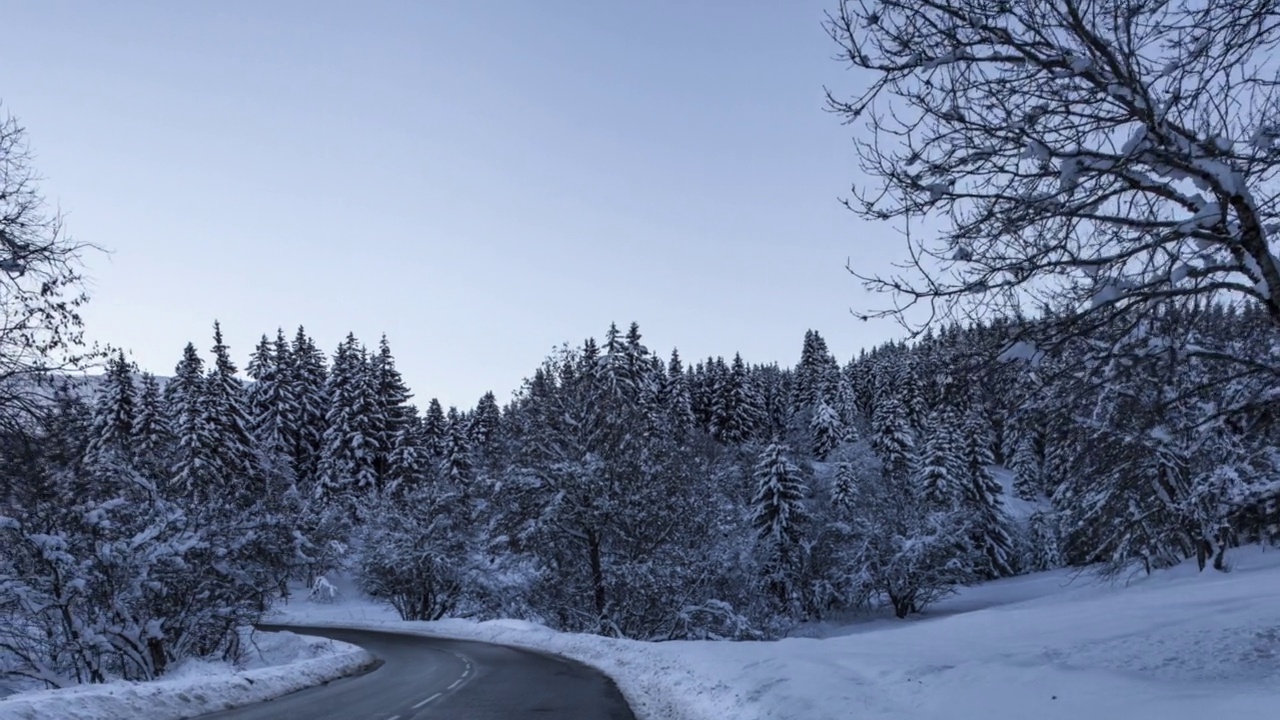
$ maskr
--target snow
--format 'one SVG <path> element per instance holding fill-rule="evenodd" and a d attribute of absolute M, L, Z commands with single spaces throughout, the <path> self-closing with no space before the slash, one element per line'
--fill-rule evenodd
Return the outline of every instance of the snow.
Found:
<path fill-rule="evenodd" d="M 1026 361 L 1033 366 L 1038 365 L 1043 359 L 1046 354 L 1033 343 L 1028 341 L 1017 341 L 998 355 L 997 361 L 1001 362 Z"/>
<path fill-rule="evenodd" d="M 494 642 L 561 654 L 597 667 L 614 678 L 640 720 L 782 719 L 833 720 L 1023 720 L 1029 717 L 1054 719 L 1199 720 L 1208 717 L 1271 717 L 1280 700 L 1280 570 L 1280 552 L 1253 547 L 1232 551 L 1233 572 L 1197 571 L 1193 563 L 1111 584 L 1079 571 L 1060 570 L 997 581 L 964 590 L 916 619 L 904 621 L 881 618 L 852 624 L 801 629 L 821 637 L 794 637 L 772 642 L 643 642 L 561 633 L 524 620 L 399 622 L 388 609 L 355 599 L 333 605 L 286 607 L 276 619 L 293 622 L 376 628 Z"/>
<path fill-rule="evenodd" d="M 1003 493 L 1000 497 L 1006 513 L 1010 518 L 1019 523 L 1025 523 L 1036 511 L 1048 511 L 1053 508 L 1047 499 L 1043 502 L 1035 502 L 1022 499 L 1014 491 L 1014 482 L 1017 474 L 1012 470 L 998 465 L 988 466 L 993 478 L 1001 485 Z"/>
<path fill-rule="evenodd" d="M 361 648 L 334 640 L 284 633 L 246 633 L 247 660 L 237 667 L 225 662 L 187 661 L 176 667 L 163 680 L 152 682 L 120 682 L 79 686 L 66 689 L 29 691 L 0 698 L 0 720 L 113 720 L 129 718 L 164 720 L 190 717 L 266 700 L 365 670 L 373 664 L 374 658 Z"/>

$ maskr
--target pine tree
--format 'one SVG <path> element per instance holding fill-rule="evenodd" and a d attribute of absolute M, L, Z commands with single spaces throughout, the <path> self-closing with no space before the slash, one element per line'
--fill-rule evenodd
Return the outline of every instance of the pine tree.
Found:
<path fill-rule="evenodd" d="M 1043 488 L 1042 470 L 1043 464 L 1035 435 L 1025 429 L 1018 437 L 1011 462 L 1011 469 L 1015 472 L 1014 493 L 1023 500 L 1035 500 L 1041 497 Z"/>
<path fill-rule="evenodd" d="M 137 412 L 133 374 L 136 367 L 120 352 L 108 362 L 101 388 L 94 403 L 93 418 L 86 455 L 86 465 L 132 464 L 134 460 L 134 446 Z"/>
<path fill-rule="evenodd" d="M 807 490 L 803 484 L 799 468 L 787 457 L 788 449 L 782 444 L 775 443 L 766 446 L 759 456 L 755 469 L 756 490 L 751 500 L 752 524 L 766 552 L 765 566 L 767 581 L 780 606 L 787 608 L 791 605 L 796 571 L 801 561 L 801 545 L 806 517 L 803 500 Z"/>
<path fill-rule="evenodd" d="M 416 407 L 411 405 L 408 409 L 408 418 L 397 433 L 389 459 L 388 472 L 388 489 L 400 494 L 410 493 L 427 481 L 429 470 L 429 455 L 425 446 L 422 421 L 418 416 Z"/>
<path fill-rule="evenodd" d="M 455 407 L 450 407 L 447 415 L 443 454 L 441 461 L 441 473 L 454 487 L 466 492 L 473 479 L 473 462 L 469 445 L 467 423 Z"/>
<path fill-rule="evenodd" d="M 1053 514 L 1039 510 L 1032 514 L 1028 521 L 1028 541 L 1029 551 L 1026 565 L 1029 571 L 1044 571 L 1061 567 L 1064 563 L 1056 520 Z"/>
<path fill-rule="evenodd" d="M 246 372 L 254 382 L 248 389 L 247 398 L 251 431 L 260 450 L 272 458 L 273 465 L 283 466 L 291 475 L 296 474 L 294 451 L 298 444 L 296 423 L 300 413 L 298 404 L 294 401 L 292 377 L 293 371 L 290 352 L 282 330 L 278 330 L 277 337 L 273 343 L 264 334 L 251 357 Z"/>
<path fill-rule="evenodd" d="M 236 375 L 237 369 L 224 342 L 219 323 L 214 323 L 213 365 L 209 371 L 204 384 L 204 403 L 205 423 L 210 433 L 223 481 L 231 483 L 246 497 L 261 495 L 262 488 L 256 484 L 258 471 L 257 450 L 251 430 L 246 397 L 243 385 Z"/>
<path fill-rule="evenodd" d="M 712 413 L 712 433 L 719 441 L 732 445 L 742 444 L 754 438 L 763 423 L 763 402 L 756 390 L 740 354 L 735 354 L 731 368 L 726 372 L 718 372 L 721 380 L 715 392 Z M 717 359 L 717 363 L 723 365 L 723 359 Z"/>
<path fill-rule="evenodd" d="M 837 463 L 832 492 L 832 504 L 842 510 L 847 510 L 852 508 L 855 502 L 857 491 L 856 480 L 853 465 L 847 462 Z"/>
<path fill-rule="evenodd" d="M 705 361 L 698 363 L 688 375 L 691 408 L 695 419 L 695 426 L 707 432 L 712 432 L 715 391 L 720 382 L 716 374 L 718 370 L 714 358 L 709 358 Z"/>
<path fill-rule="evenodd" d="M 923 440 L 914 462 L 913 482 L 927 503 L 939 510 L 948 510 L 957 506 L 962 488 L 961 479 L 954 474 L 958 452 L 954 445 L 952 428 L 948 427 L 941 412 L 935 410 L 926 422 Z"/>
<path fill-rule="evenodd" d="M 689 381 L 677 350 L 673 349 L 667 368 L 665 389 L 663 394 L 672 429 L 677 438 L 683 438 L 696 427 L 697 421 L 694 413 Z"/>
<path fill-rule="evenodd" d="M 432 398 L 429 403 L 427 412 L 423 420 L 423 426 L 422 430 L 424 447 L 431 457 L 438 461 L 443 455 L 448 426 L 444 411 L 438 399 Z"/>
<path fill-rule="evenodd" d="M 839 364 L 830 353 L 825 341 L 816 330 L 807 330 L 799 363 L 795 367 L 795 383 L 793 387 L 793 411 L 797 413 L 812 412 L 820 402 L 834 403 L 838 391 L 839 371 Z"/>
<path fill-rule="evenodd" d="M 177 444 L 173 471 L 174 482 L 190 498 L 198 502 L 212 495 L 212 484 L 221 468 L 206 409 L 207 401 L 205 387 L 204 364 L 192 343 L 188 343 L 184 349 L 183 357 L 176 367 L 173 376 L 164 389 Z"/>
<path fill-rule="evenodd" d="M 837 411 L 824 400 L 820 400 L 814 410 L 811 422 L 812 453 L 817 460 L 823 461 L 845 441 L 845 428 Z"/>
<path fill-rule="evenodd" d="M 909 469 L 915 443 L 914 437 L 903 407 L 896 395 L 888 394 L 877 402 L 872 420 L 872 446 L 882 463 L 885 475 L 897 478 L 905 477 Z"/>
<path fill-rule="evenodd" d="M 480 460 L 485 461 L 491 457 L 498 439 L 501 421 L 501 414 L 494 393 L 490 391 L 485 393 L 478 401 L 473 418 L 469 424 L 470 435 L 469 442 Z"/>
<path fill-rule="evenodd" d="M 396 439 L 408 425 L 410 412 L 408 403 L 412 396 L 396 366 L 385 333 L 380 339 L 378 352 L 370 358 L 369 371 L 374 388 L 375 412 L 368 418 L 370 425 L 369 431 L 373 441 L 373 463 L 377 486 L 382 487 L 388 482 L 390 471 L 390 456 L 395 447 Z"/>
<path fill-rule="evenodd" d="M 173 439 L 170 420 L 157 379 L 152 373 L 142 373 L 140 390 L 133 442 L 139 466 L 154 477 L 160 477 L 166 472 Z"/>
<path fill-rule="evenodd" d="M 965 464 L 964 500 L 970 517 L 972 532 L 971 537 L 973 548 L 986 558 L 979 573 L 990 578 L 1015 575 L 1017 563 L 1013 539 L 1009 534 L 1001 497 L 1003 489 L 990 473 L 989 467 L 995 463 L 992 452 L 994 436 L 986 409 L 974 397 L 966 414 L 962 432 Z"/>
<path fill-rule="evenodd" d="M 352 333 L 348 335 L 334 356 L 326 393 L 331 401 L 328 413 L 316 493 L 328 502 L 352 503 L 356 498 L 376 488 L 377 484 L 374 466 L 376 439 L 370 431 L 370 418 L 377 412 L 376 391 L 369 368 L 367 353 Z"/>
<path fill-rule="evenodd" d="M 328 375 L 325 355 L 300 325 L 288 353 L 291 359 L 290 374 L 288 378 L 289 394 L 296 408 L 297 415 L 293 422 L 294 432 L 292 452 L 293 464 L 298 482 L 304 488 L 311 488 L 316 481 L 323 449 L 330 399 L 327 393 Z"/>

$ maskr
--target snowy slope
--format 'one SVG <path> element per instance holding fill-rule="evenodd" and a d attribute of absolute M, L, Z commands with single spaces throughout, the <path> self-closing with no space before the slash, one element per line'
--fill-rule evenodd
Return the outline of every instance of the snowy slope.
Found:
<path fill-rule="evenodd" d="M 1001 499 L 1007 514 L 1015 521 L 1022 524 L 1037 510 L 1048 510 L 1052 507 L 1047 500 L 1042 503 L 1031 502 L 1018 497 L 1015 493 L 1013 486 L 1015 475 L 1013 471 L 1001 466 L 996 465 L 988 467 L 993 477 L 1002 486 L 1003 492 Z"/>
<path fill-rule="evenodd" d="M 322 638 L 302 636 L 291 633 L 256 633 L 249 640 L 251 649 L 247 661 L 237 668 L 225 663 L 187 662 L 161 681 L 141 683 L 122 682 L 20 693 L 0 699 L 0 720 L 121 720 L 139 718 L 151 720 L 176 720 L 269 699 L 358 672 L 370 667 L 374 660 L 370 654 L 355 646 Z"/>
<path fill-rule="evenodd" d="M 592 664 L 613 677 L 642 720 L 702 720 L 770 718 L 888 720 L 1080 720 L 1202 720 L 1207 717 L 1273 717 L 1280 702 L 1280 551 L 1245 548 L 1235 552 L 1233 573 L 1197 572 L 1191 564 L 1125 584 L 1102 584 L 1090 576 L 1061 570 L 1005 580 L 964 590 L 918 620 L 879 620 L 833 630 L 827 639 L 791 638 L 774 642 L 692 642 L 646 643 L 560 633 L 521 621 L 402 623 L 384 608 L 355 600 L 328 606 L 295 605 L 281 610 L 277 620 L 369 627 L 388 627 L 429 634 L 489 640 L 557 652 Z"/>

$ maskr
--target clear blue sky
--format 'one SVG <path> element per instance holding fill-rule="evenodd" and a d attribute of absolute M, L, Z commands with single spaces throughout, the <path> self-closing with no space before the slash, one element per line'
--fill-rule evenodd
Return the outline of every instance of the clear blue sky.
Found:
<path fill-rule="evenodd" d="M 241 367 L 259 334 L 303 324 L 329 352 L 350 329 L 371 346 L 386 331 L 401 368 L 417 396 L 469 407 L 488 388 L 504 401 L 556 343 L 602 335 L 610 322 L 639 322 L 647 344 L 665 354 L 676 345 L 687 359 L 741 351 L 748 361 L 795 363 L 806 328 L 818 328 L 841 359 L 899 332 L 891 323 L 859 323 L 848 312 L 875 302 L 843 268 L 847 258 L 866 268 L 884 268 L 899 240 L 891 228 L 865 225 L 837 203 L 856 176 L 849 129 L 823 110 L 822 85 L 850 88 L 858 80 L 839 65 L 820 23 L 830 0 L 598 2 L 593 0 L 377 2 L 170 2 L 41 0 L 8 5 L 0 51 L 0 100 L 27 126 L 47 195 L 65 211 L 73 235 L 114 251 L 87 257 L 94 299 L 85 314 L 91 337 L 127 348 L 143 368 L 168 375 L 188 340 L 207 351 L 212 321 L 219 319 Z"/>

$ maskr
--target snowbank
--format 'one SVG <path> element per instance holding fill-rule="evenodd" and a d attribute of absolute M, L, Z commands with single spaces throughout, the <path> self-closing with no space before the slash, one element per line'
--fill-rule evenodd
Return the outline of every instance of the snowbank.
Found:
<path fill-rule="evenodd" d="M 687 642 L 647 643 L 561 633 L 524 621 L 403 623 L 382 607 L 354 600 L 329 606 L 293 606 L 276 615 L 277 621 L 375 628 L 496 642 L 556 653 L 593 665 L 613 678 L 641 720 L 799 719 L 810 720 L 1024 720 L 1030 717 L 1046 720 L 1202 720 L 1206 717 L 1271 717 L 1280 706 L 1280 572 L 1280 552 L 1248 548 L 1235 551 L 1233 573 L 1196 572 L 1193 563 L 1126 584 L 1101 583 L 1090 576 L 1057 570 L 969 588 L 916 621 L 878 620 L 829 630 L 827 638 L 791 638 L 773 642 Z"/>
<path fill-rule="evenodd" d="M 249 638 L 253 645 L 248 660 L 240 671 L 226 663 L 188 662 L 176 668 L 165 680 L 141 683 L 122 682 L 19 693 L 0 699 L 0 720 L 118 720 L 144 718 L 151 720 L 177 720 L 266 700 L 366 670 L 375 663 L 373 656 L 356 646 L 331 640 L 285 633 L 256 633 Z"/>

